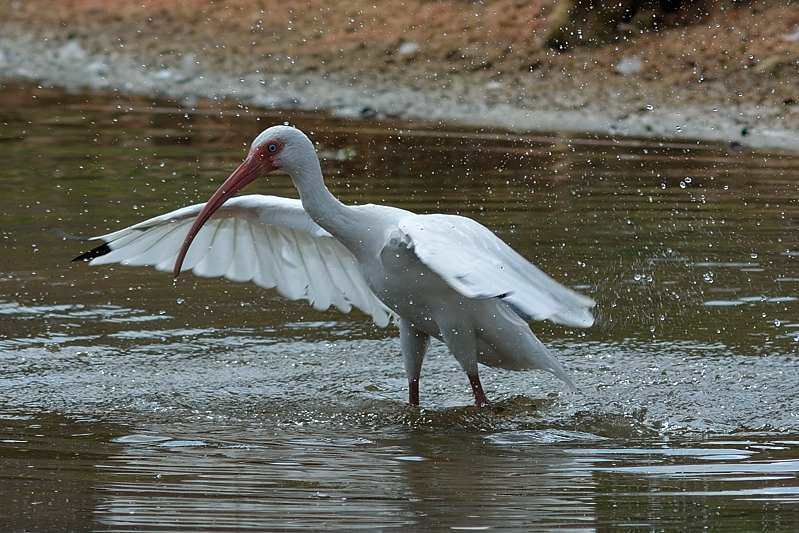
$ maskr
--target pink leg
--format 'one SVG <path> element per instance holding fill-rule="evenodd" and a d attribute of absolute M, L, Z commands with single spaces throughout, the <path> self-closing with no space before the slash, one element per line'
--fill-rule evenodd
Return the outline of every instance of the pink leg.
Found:
<path fill-rule="evenodd" d="M 409 379 L 409 404 L 415 407 L 419 406 L 419 378 Z"/>
<path fill-rule="evenodd" d="M 400 321 L 400 340 L 401 350 L 404 361 L 404 365 L 409 386 L 409 404 L 412 406 L 419 406 L 419 380 L 423 359 L 429 344 L 430 336 L 415 328 L 411 322 L 401 318 Z"/>
<path fill-rule="evenodd" d="M 484 392 L 478 374 L 468 376 L 471 385 L 475 400 L 475 405 L 478 407 L 482 407 L 489 403 L 489 402 Z"/>

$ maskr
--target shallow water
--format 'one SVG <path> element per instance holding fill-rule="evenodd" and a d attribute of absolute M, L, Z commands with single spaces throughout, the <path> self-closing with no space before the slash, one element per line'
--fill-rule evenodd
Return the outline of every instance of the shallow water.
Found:
<path fill-rule="evenodd" d="M 396 122 L 359 122 L 310 113 L 254 110 L 213 102 L 179 105 L 123 96 L 65 95 L 53 90 L 7 85 L 0 92 L 0 159 L 3 163 L 0 275 L 0 523 L 15 529 L 187 530 L 396 529 L 574 529 L 694 527 L 795 530 L 799 522 L 799 157 L 746 151 L 721 145 L 509 133 Z M 597 299 L 599 322 L 587 332 L 535 323 L 534 328 L 571 370 L 581 392 L 568 394 L 550 375 L 481 369 L 492 406 L 476 411 L 464 376 L 441 344 L 433 344 L 422 377 L 422 410 L 409 409 L 395 328 L 376 329 L 361 315 L 318 312 L 249 286 L 184 276 L 174 285 L 170 276 L 142 268 L 98 267 L 69 263 L 86 245 L 72 237 L 99 234 L 189 203 L 205 200 L 242 157 L 245 143 L 264 127 L 287 120 L 314 134 L 331 189 L 347 202 L 383 202 L 422 212 L 441 211 L 474 216 L 558 279 Z M 286 178 L 274 177 L 250 187 L 252 192 L 295 196 Z"/>

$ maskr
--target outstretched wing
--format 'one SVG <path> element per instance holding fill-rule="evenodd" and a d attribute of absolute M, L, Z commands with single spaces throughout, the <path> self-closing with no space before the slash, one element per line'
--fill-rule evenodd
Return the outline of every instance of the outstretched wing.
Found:
<path fill-rule="evenodd" d="M 323 310 L 333 306 L 346 313 L 354 306 L 371 316 L 375 323 L 382 327 L 389 323 L 392 313 L 369 289 L 353 255 L 325 230 L 316 224 L 304 210 L 299 200 L 260 195 L 248 195 L 229 199 L 202 228 L 189 249 L 181 270 L 190 270 L 202 277 L 223 277 L 238 282 L 251 281 L 264 288 L 276 288 L 280 294 L 292 300 L 305 299 L 316 309 Z M 133 266 L 152 266 L 161 271 L 171 271 L 184 238 L 204 204 L 197 204 L 155 217 L 124 229 L 94 238 L 104 243 L 75 260 L 89 260 L 92 265 L 116 263 Z"/>
<path fill-rule="evenodd" d="M 489 230 L 474 220 L 460 216 L 435 214 L 431 215 L 414 215 L 401 220 L 399 226 L 407 242 L 421 261 L 439 275 L 452 287 L 461 294 L 469 298 L 485 298 L 498 297 L 507 302 L 525 319 L 550 320 L 557 323 L 575 327 L 589 327 L 595 322 L 590 309 L 596 304 L 593 300 L 558 283 L 528 261 Z"/>

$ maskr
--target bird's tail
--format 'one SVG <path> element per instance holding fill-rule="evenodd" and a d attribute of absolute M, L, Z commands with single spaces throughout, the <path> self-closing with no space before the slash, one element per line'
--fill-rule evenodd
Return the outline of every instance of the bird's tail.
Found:
<path fill-rule="evenodd" d="M 534 334 L 525 323 L 525 333 L 509 335 L 498 335 L 494 338 L 488 339 L 482 339 L 478 346 L 478 359 L 480 363 L 490 366 L 512 370 L 523 370 L 538 369 L 548 371 L 565 383 L 573 393 L 578 390 L 569 373 Z"/>
<path fill-rule="evenodd" d="M 578 392 L 578 389 L 568 372 L 557 359 L 550 355 L 550 366 L 544 369 L 553 374 L 566 384 L 570 391 L 571 392 Z"/>

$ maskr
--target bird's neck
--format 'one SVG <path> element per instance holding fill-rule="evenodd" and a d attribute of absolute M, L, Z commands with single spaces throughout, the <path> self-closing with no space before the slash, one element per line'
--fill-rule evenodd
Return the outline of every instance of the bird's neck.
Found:
<path fill-rule="evenodd" d="M 314 158 L 292 175 L 292 180 L 299 194 L 304 209 L 314 221 L 351 249 L 358 242 L 354 234 L 357 226 L 357 212 L 353 208 L 342 203 L 333 195 L 325 185 L 318 159 Z"/>

